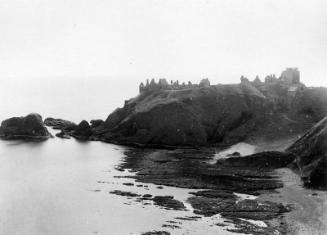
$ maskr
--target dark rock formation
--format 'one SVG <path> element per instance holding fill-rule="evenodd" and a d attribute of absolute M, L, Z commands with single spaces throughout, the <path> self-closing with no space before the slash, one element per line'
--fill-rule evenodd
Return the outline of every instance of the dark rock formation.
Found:
<path fill-rule="evenodd" d="M 219 196 L 214 198 L 212 197 L 208 198 L 202 196 L 192 197 L 188 199 L 192 206 L 195 210 L 195 213 L 207 216 L 211 216 L 216 214 L 220 214 L 227 218 L 239 218 L 257 220 L 269 220 L 275 218 L 279 215 L 286 212 L 290 211 L 288 207 L 283 206 L 282 204 L 270 202 L 263 202 L 256 200 L 250 200 L 248 199 L 236 201 L 238 200 L 231 192 L 229 198 L 225 197 L 221 198 Z"/>
<path fill-rule="evenodd" d="M 264 201 L 257 199 L 243 199 L 238 197 L 234 192 L 256 195 L 282 187 L 283 185 L 276 176 L 274 169 L 284 167 L 291 163 L 294 159 L 293 154 L 276 152 L 265 152 L 249 156 L 240 157 L 236 157 L 220 160 L 215 164 L 208 163 L 214 152 L 209 149 L 203 150 L 165 150 L 136 149 L 126 152 L 125 162 L 120 166 L 124 169 L 130 169 L 136 172 L 135 178 L 139 181 L 144 182 L 170 186 L 201 189 L 208 189 L 191 193 L 192 195 L 188 200 L 194 209 L 194 213 L 201 215 L 208 216 L 219 214 L 237 226 L 233 231 L 235 232 L 255 234 L 285 234 L 286 228 L 281 218 L 282 215 L 290 210 L 289 206 L 274 202 Z M 182 210 L 183 203 L 174 202 L 172 197 L 154 197 L 153 200 L 158 205 L 179 205 Z M 268 227 L 260 227 L 242 219 L 247 219 L 265 221 Z"/>
<path fill-rule="evenodd" d="M 48 131 L 43 122 L 42 119 L 41 115 L 35 113 L 31 113 L 33 114 L 30 114 L 25 117 L 15 117 L 4 120 L 1 124 L 0 129 L 0 137 L 4 139 L 24 139 L 45 140 L 52 136 L 51 135 Z"/>
<path fill-rule="evenodd" d="M 271 151 L 267 152 L 262 152 L 251 155 L 244 157 L 231 157 L 226 159 L 220 160 L 217 161 L 217 165 L 221 166 L 230 167 L 234 167 L 254 169 L 258 170 L 263 169 L 276 169 L 280 168 L 285 167 L 292 163 L 295 157 L 293 154 L 274 151 Z"/>
<path fill-rule="evenodd" d="M 163 150 L 149 150 L 136 149 L 126 152 L 126 161 L 120 166 L 125 169 L 131 169 L 136 172 L 135 178 L 143 182 L 154 183 L 160 185 L 199 189 L 211 189 L 252 194 L 256 194 L 261 190 L 271 190 L 282 187 L 281 183 L 273 174 L 274 169 L 287 166 L 294 159 L 292 154 L 286 154 L 275 152 L 265 152 L 252 156 L 235 158 L 218 161 L 217 164 L 209 164 L 205 161 L 215 153 L 215 152 L 195 150 L 177 150 L 173 151 Z"/>
<path fill-rule="evenodd" d="M 96 137 L 90 138 L 93 133 L 93 128 L 94 130 L 100 126 L 104 123 L 103 121 L 98 119 L 96 120 L 92 120 L 91 123 L 91 127 L 88 122 L 84 120 L 82 121 L 77 125 L 74 123 L 70 121 L 62 119 L 48 118 L 45 119 L 45 124 L 49 126 L 53 127 L 53 129 L 58 129 L 62 131 L 56 134 L 56 136 L 60 138 L 62 138 L 69 139 L 71 135 L 72 136 L 77 139 L 82 140 L 96 140 Z"/>
<path fill-rule="evenodd" d="M 105 128 L 106 132 L 101 136 L 103 140 L 131 143 L 135 143 L 155 145 L 202 145 L 224 141 L 231 142 L 234 137 L 239 140 L 239 129 L 243 124 L 248 123 L 250 130 L 252 116 L 256 108 L 258 112 L 265 107 L 263 94 L 255 90 L 236 86 L 213 86 L 209 88 L 182 90 L 177 92 L 169 91 L 160 91 L 141 95 L 127 102 L 124 108 L 117 110 L 109 116 L 105 123 Z M 247 95 L 247 99 L 243 98 Z"/>
<path fill-rule="evenodd" d="M 142 233 L 142 235 L 170 235 L 170 233 L 165 231 L 152 231 L 148 232 Z"/>
<path fill-rule="evenodd" d="M 299 169 L 299 173 L 303 179 L 306 186 L 318 188 L 323 189 L 327 189 L 327 117 L 326 117 L 317 124 L 291 146 L 286 150 L 296 156 L 295 162 L 294 163 L 295 167 Z"/>
<path fill-rule="evenodd" d="M 71 135 L 78 139 L 85 140 L 87 140 L 92 134 L 92 130 L 88 122 L 84 120 L 82 120 L 74 130 Z"/>
<path fill-rule="evenodd" d="M 175 197 L 172 196 L 155 196 L 152 200 L 154 201 L 155 205 L 157 205 L 163 207 L 167 209 L 180 210 L 184 210 L 185 208 L 184 204 L 181 202 L 173 198 Z"/>
<path fill-rule="evenodd" d="M 77 125 L 74 123 L 70 121 L 62 119 L 57 119 L 49 117 L 44 120 L 45 125 L 52 127 L 54 129 L 58 129 L 68 131 L 74 130 L 75 129 Z"/>
<path fill-rule="evenodd" d="M 245 234 L 285 234 L 286 230 L 285 226 L 278 224 L 276 221 L 270 222 L 280 217 L 285 213 L 290 211 L 290 207 L 279 203 L 267 201 L 263 201 L 256 199 L 251 200 L 247 198 L 243 200 L 237 197 L 231 192 L 211 191 L 207 191 L 203 192 L 201 191 L 194 194 L 197 196 L 187 199 L 194 209 L 194 213 L 206 216 L 211 216 L 219 213 L 220 215 L 234 223 L 236 229 L 233 229 L 233 232 Z M 250 223 L 243 219 L 265 221 L 268 226 L 266 227 L 261 227 Z"/>
<path fill-rule="evenodd" d="M 105 123 L 104 122 L 104 121 L 100 119 L 94 119 L 96 120 L 92 120 L 90 121 L 91 125 L 91 128 L 96 128 Z"/>
<path fill-rule="evenodd" d="M 142 195 L 140 195 L 135 193 L 129 192 L 118 190 L 113 190 L 115 191 L 110 191 L 110 194 L 113 194 L 121 196 L 132 197 L 138 197 Z"/>
<path fill-rule="evenodd" d="M 70 135 L 68 134 L 66 133 L 68 132 L 62 131 L 60 132 L 55 134 L 57 137 L 65 139 L 70 139 Z"/>

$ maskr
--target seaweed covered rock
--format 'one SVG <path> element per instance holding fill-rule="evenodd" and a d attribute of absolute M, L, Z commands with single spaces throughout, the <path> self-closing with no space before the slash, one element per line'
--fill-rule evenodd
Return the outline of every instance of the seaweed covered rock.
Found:
<path fill-rule="evenodd" d="M 32 113 L 24 117 L 15 117 L 4 120 L 1 124 L 0 129 L 0 137 L 4 139 L 26 139 L 45 140 L 52 136 L 48 131 L 44 124 L 41 115 L 36 113 Z"/>
<path fill-rule="evenodd" d="M 296 156 L 294 164 L 296 168 L 298 168 L 301 176 L 304 181 L 306 186 L 318 188 L 323 189 L 327 189 L 327 117 L 326 117 L 318 123 L 304 135 L 286 150 Z"/>

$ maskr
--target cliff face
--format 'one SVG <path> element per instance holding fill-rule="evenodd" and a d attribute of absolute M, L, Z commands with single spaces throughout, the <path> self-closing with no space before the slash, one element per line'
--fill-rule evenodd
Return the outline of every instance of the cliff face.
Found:
<path fill-rule="evenodd" d="M 204 145 L 220 143 L 230 144 L 245 140 L 251 141 L 261 138 L 278 138 L 302 133 L 314 124 L 316 109 L 310 113 L 306 112 L 302 115 L 298 115 L 299 108 L 294 101 L 296 99 L 289 100 L 286 96 L 279 99 L 269 97 L 264 95 L 253 86 L 245 84 L 237 85 L 220 85 L 203 88 L 179 90 L 161 90 L 144 93 L 126 102 L 125 106 L 114 111 L 95 133 L 104 141 L 123 143 L 132 143 L 156 145 Z M 321 109 L 327 110 L 327 103 L 322 105 Z"/>
<path fill-rule="evenodd" d="M 25 117 L 15 117 L 4 120 L 1 124 L 0 129 L 0 137 L 4 139 L 36 139 L 43 140 L 48 138 L 52 136 L 51 135 L 46 128 L 43 123 L 42 118 L 39 114 L 33 114 L 35 113 L 31 114 L 30 114 Z"/>
<path fill-rule="evenodd" d="M 290 110 L 293 116 L 307 116 L 312 118 L 314 122 L 317 122 L 324 118 L 327 114 L 327 88 L 322 87 L 319 87 L 315 88 L 310 88 L 305 90 L 296 97 L 294 98 L 291 106 L 296 108 Z"/>
<path fill-rule="evenodd" d="M 299 172 L 304 181 L 307 186 L 320 188 L 327 189 L 327 117 L 326 117 L 317 124 L 291 146 L 289 147 L 287 151 L 294 154 L 296 158 L 294 163 L 295 167 L 299 169 Z"/>

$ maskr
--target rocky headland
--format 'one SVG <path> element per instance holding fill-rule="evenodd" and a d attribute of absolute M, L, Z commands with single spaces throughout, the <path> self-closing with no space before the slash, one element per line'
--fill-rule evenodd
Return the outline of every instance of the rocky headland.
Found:
<path fill-rule="evenodd" d="M 140 85 L 140 92 L 136 97 L 126 101 L 122 108 L 118 108 L 104 121 L 97 119 L 90 122 L 84 120 L 78 125 L 67 120 L 47 118 L 44 123 L 62 131 L 57 136 L 66 138 L 70 136 L 85 140 L 97 140 L 118 144 L 148 147 L 171 148 L 230 145 L 243 141 L 249 143 L 268 142 L 284 139 L 297 139 L 319 121 L 327 115 L 327 88 L 320 88 L 307 87 L 300 81 L 298 69 L 287 68 L 278 79 L 273 75 L 268 75 L 263 83 L 258 77 L 252 82 L 242 76 L 240 84 L 224 85 L 211 85 L 208 79 L 203 79 L 199 85 L 188 83 L 179 85 L 178 81 L 169 83 L 164 79 L 160 79 L 157 84 L 154 80 Z"/>
<path fill-rule="evenodd" d="M 237 85 L 221 85 L 180 90 L 156 90 L 143 93 L 125 103 L 124 107 L 116 109 L 105 121 L 99 120 L 92 120 L 91 125 L 85 121 L 79 125 L 79 129 L 85 131 L 75 133 L 76 125 L 64 120 L 65 124 L 54 126 L 62 132 L 59 136 L 74 136 L 78 138 L 108 142 L 136 146 L 170 148 L 230 145 L 242 141 L 253 143 L 260 141 L 270 141 L 291 138 L 298 138 L 327 114 L 327 88 L 309 88 L 293 96 L 272 94 L 272 90 L 265 94 L 252 85 L 242 83 Z M 45 122 L 48 126 L 53 126 L 50 122 Z"/>
<path fill-rule="evenodd" d="M 213 85 L 204 87 L 188 88 L 175 90 L 171 89 L 154 89 L 146 90 L 134 98 L 126 101 L 123 108 L 119 108 L 109 115 L 105 122 L 94 128 L 90 139 L 97 139 L 108 142 L 131 145 L 157 147 L 165 147 L 230 145 L 242 141 L 253 143 L 260 141 L 272 141 L 278 139 L 296 138 L 300 136 L 320 120 L 327 115 L 327 88 L 307 88 L 302 83 L 286 84 L 282 81 L 273 82 L 269 80 L 259 85 L 244 79 L 240 84 L 230 85 Z"/>

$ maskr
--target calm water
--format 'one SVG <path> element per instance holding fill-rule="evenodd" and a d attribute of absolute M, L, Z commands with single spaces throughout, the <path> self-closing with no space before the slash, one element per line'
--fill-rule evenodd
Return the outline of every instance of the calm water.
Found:
<path fill-rule="evenodd" d="M 88 234 L 138 234 L 156 229 L 169 231 L 173 234 L 230 234 L 221 228 L 212 225 L 223 220 L 218 216 L 207 218 L 203 218 L 197 221 L 180 221 L 182 229 L 165 229 L 161 227 L 166 221 L 183 216 L 194 216 L 192 209 L 186 202 L 190 190 L 167 187 L 158 190 L 156 185 L 148 184 L 148 188 L 121 185 L 125 182 L 135 182 L 131 179 L 116 178 L 113 176 L 130 175 L 130 173 L 115 170 L 115 166 L 119 164 L 123 157 L 124 147 L 98 142 L 81 143 L 73 139 L 69 140 L 55 138 L 41 143 L 29 143 L 17 141 L 0 141 L 0 235 L 42 235 L 49 234 L 53 235 Z M 7 81 L 6 86 L 2 86 L 0 94 L 1 120 L 16 115 L 21 116 L 31 112 L 38 112 L 45 117 L 50 116 L 66 118 L 77 122 L 84 118 L 88 120 L 92 118 L 104 118 L 115 108 L 123 104 L 124 98 L 132 96 L 135 89 L 124 88 L 112 89 L 113 83 L 105 80 L 89 81 L 72 84 L 68 84 L 63 80 L 48 82 L 37 80 L 28 84 Z M 124 197 L 108 193 L 113 190 L 122 190 L 134 192 L 141 194 L 149 193 L 153 195 L 173 195 L 177 199 L 184 202 L 189 210 L 182 212 L 162 209 L 152 205 L 146 205 Z"/>
<path fill-rule="evenodd" d="M 17 141 L 0 141 L 0 148 L 0 234 L 36 234 L 136 234 L 154 229 L 161 229 L 162 224 L 179 216 L 190 216 L 195 215 L 190 211 L 181 212 L 175 211 L 169 211 L 150 205 L 144 205 L 120 196 L 109 194 L 110 191 L 119 189 L 143 194 L 148 193 L 155 195 L 174 195 L 176 199 L 186 202 L 189 190 L 166 187 L 158 190 L 156 185 L 148 184 L 148 188 L 122 185 L 122 183 L 133 182 L 132 179 L 113 178 L 114 176 L 131 175 L 127 172 L 121 172 L 114 169 L 123 157 L 123 147 L 97 142 L 82 143 L 74 140 L 64 140 L 56 138 L 42 143 L 25 143 Z M 222 220 L 218 217 L 202 219 L 198 221 L 182 222 L 183 229 L 174 230 L 173 234 L 214 234 L 221 228 L 209 226 Z M 221 230 L 222 234 L 229 234 Z"/>

